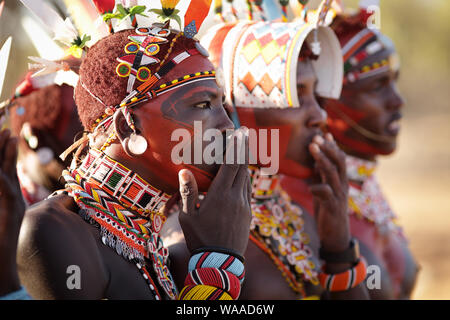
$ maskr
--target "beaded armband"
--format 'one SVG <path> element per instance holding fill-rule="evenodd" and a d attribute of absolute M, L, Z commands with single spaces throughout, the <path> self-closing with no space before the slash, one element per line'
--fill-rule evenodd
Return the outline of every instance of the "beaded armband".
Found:
<path fill-rule="evenodd" d="M 367 273 L 367 264 L 366 260 L 361 256 L 358 262 L 353 268 L 346 271 L 336 274 L 328 274 L 322 271 L 319 275 L 319 280 L 322 287 L 326 290 L 332 292 L 345 291 L 353 288 L 357 286 L 365 280 Z"/>
<path fill-rule="evenodd" d="M 179 300 L 228 300 L 237 299 L 240 294 L 241 285 L 245 276 L 245 272 L 244 265 L 240 258 L 225 253 L 205 251 L 192 255 L 188 268 L 189 273 L 185 280 L 185 287 L 180 291 Z"/>

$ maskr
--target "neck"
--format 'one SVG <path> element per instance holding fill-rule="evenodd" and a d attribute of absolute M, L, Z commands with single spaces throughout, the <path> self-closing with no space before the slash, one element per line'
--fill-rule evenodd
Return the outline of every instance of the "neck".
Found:
<path fill-rule="evenodd" d="M 101 151 L 91 148 L 80 166 L 73 171 L 78 174 L 88 182 L 95 185 L 103 190 L 110 196 L 116 199 L 125 207 L 136 212 L 145 218 L 150 216 L 152 212 L 161 212 L 164 206 L 171 197 L 160 189 L 149 183 L 136 173 L 117 161 L 111 158 Z"/>
<path fill-rule="evenodd" d="M 119 144 L 113 144 L 103 152 L 110 158 L 118 162 L 124 166 L 137 173 L 146 181 L 151 181 L 152 186 L 160 190 L 164 190 L 164 192 L 170 195 L 175 194 L 178 190 L 177 186 L 174 186 L 173 179 L 168 179 L 169 175 L 167 171 L 159 170 L 152 170 L 152 166 L 150 163 L 151 161 L 147 159 L 140 159 L 136 162 L 136 158 L 130 156 L 124 152 L 122 146 Z M 175 180 L 177 177 L 175 174 Z"/>

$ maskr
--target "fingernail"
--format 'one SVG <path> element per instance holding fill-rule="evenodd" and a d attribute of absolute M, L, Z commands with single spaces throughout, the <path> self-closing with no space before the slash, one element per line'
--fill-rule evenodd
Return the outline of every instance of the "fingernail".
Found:
<path fill-rule="evenodd" d="M 319 146 L 315 143 L 311 143 L 310 148 L 311 148 L 311 152 L 318 153 L 320 152 Z"/>
<path fill-rule="evenodd" d="M 190 178 L 189 171 L 187 169 L 183 169 L 181 170 L 180 170 L 178 174 L 179 176 L 180 181 L 182 184 L 186 184 L 189 180 Z"/>
<path fill-rule="evenodd" d="M 314 139 L 315 142 L 320 145 L 323 145 L 325 141 L 322 136 L 315 136 Z"/>
<path fill-rule="evenodd" d="M 333 135 L 331 133 L 327 133 L 325 136 L 328 141 L 333 142 L 334 140 Z"/>

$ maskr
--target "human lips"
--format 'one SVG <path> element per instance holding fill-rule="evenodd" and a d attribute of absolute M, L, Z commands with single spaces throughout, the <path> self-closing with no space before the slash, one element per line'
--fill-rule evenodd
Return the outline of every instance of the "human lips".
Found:
<path fill-rule="evenodd" d="M 401 114 L 395 114 L 390 121 L 387 126 L 385 130 L 387 134 L 393 136 L 397 136 L 401 128 L 401 124 L 400 123 L 402 116 Z"/>

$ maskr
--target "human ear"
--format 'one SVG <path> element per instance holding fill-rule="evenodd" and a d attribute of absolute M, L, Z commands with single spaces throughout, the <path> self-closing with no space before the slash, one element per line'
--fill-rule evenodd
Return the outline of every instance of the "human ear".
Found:
<path fill-rule="evenodd" d="M 123 149 L 127 155 L 131 157 L 135 157 L 143 154 L 147 149 L 148 145 L 147 141 L 143 136 L 138 134 L 131 128 L 126 120 L 124 115 L 122 111 L 118 110 L 114 115 L 113 120 L 115 133 L 121 144 Z"/>

